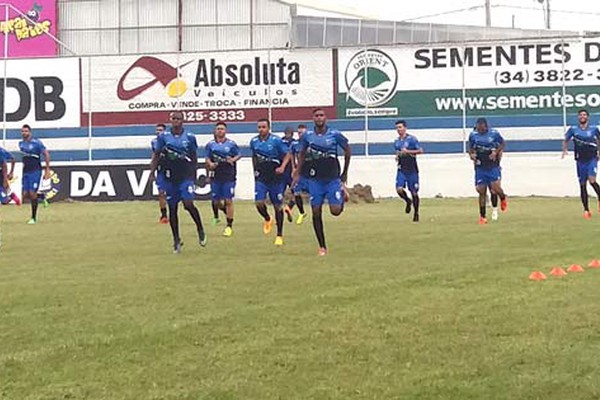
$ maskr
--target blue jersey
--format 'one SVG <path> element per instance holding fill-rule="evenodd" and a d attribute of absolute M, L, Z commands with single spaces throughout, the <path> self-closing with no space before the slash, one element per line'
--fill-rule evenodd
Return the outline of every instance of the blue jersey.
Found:
<path fill-rule="evenodd" d="M 296 142 L 293 138 L 293 137 L 288 139 L 284 136 L 282 140 L 284 144 L 287 148 L 288 152 L 293 152 L 293 147 Z M 291 177 L 292 171 L 292 164 L 290 161 L 286 167 L 285 173 L 284 174 L 290 177 Z"/>
<path fill-rule="evenodd" d="M 210 160 L 218 165 L 214 171 L 214 180 L 217 182 L 231 182 L 236 180 L 236 174 L 237 172 L 235 163 L 232 165 L 226 161 L 228 157 L 236 157 L 240 153 L 238 145 L 233 141 L 226 138 L 223 142 L 219 142 L 212 140 L 205 146 L 205 158 Z"/>
<path fill-rule="evenodd" d="M 158 136 L 156 144 L 155 153 L 163 157 L 163 172 L 166 180 L 170 181 L 181 182 L 187 180 L 195 180 L 195 174 L 197 162 L 197 143 L 194 135 L 184 131 L 179 135 L 174 134 L 170 131 L 166 131 Z"/>
<path fill-rule="evenodd" d="M 418 173 L 418 167 L 417 162 L 416 155 L 404 154 L 400 153 L 402 149 L 411 150 L 418 150 L 421 148 L 419 142 L 417 138 L 411 135 L 407 134 L 404 138 L 397 138 L 394 143 L 394 147 L 397 153 L 398 169 L 405 173 Z"/>
<path fill-rule="evenodd" d="M 338 147 L 345 148 L 348 144 L 348 139 L 338 130 L 327 128 L 326 132 L 322 134 L 318 134 L 314 130 L 306 131 L 300 140 L 300 151 L 306 151 L 305 162 L 309 163 L 308 170 L 310 178 L 315 178 L 321 180 L 329 180 L 339 178 L 340 174 L 340 165 L 338 159 Z"/>
<path fill-rule="evenodd" d="M 491 168 L 499 166 L 499 159 L 493 160 L 490 157 L 493 150 L 497 150 L 504 141 L 503 138 L 497 130 L 493 129 L 490 129 L 483 133 L 480 133 L 476 131 L 471 132 L 469 139 L 469 148 L 475 151 L 476 157 L 476 166 L 487 168 Z"/>
<path fill-rule="evenodd" d="M 572 126 L 567 131 L 565 135 L 565 140 L 569 141 L 573 138 L 575 151 L 575 159 L 584 162 L 592 160 L 598 156 L 598 140 L 600 137 L 600 132 L 598 127 L 588 127 L 584 130 L 579 126 Z"/>
<path fill-rule="evenodd" d="M 269 184 L 281 181 L 281 176 L 276 174 L 275 169 L 281 165 L 284 158 L 288 152 L 288 148 L 279 137 L 271 134 L 263 141 L 259 136 L 254 137 L 250 142 L 250 146 L 252 153 L 256 180 Z"/>
<path fill-rule="evenodd" d="M 37 139 L 32 137 L 29 141 L 19 141 L 19 148 L 22 156 L 23 168 L 23 172 L 25 173 L 38 171 L 42 169 L 41 162 L 41 157 L 46 148 L 41 141 Z"/>

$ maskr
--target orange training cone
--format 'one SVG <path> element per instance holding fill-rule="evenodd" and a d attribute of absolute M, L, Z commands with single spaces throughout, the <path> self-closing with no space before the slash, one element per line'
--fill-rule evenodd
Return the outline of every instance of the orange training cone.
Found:
<path fill-rule="evenodd" d="M 582 266 L 577 264 L 573 264 L 567 268 L 567 271 L 570 272 L 584 272 L 584 270 Z"/>
<path fill-rule="evenodd" d="M 600 260 L 597 259 L 593 259 L 588 265 L 588 267 L 593 268 L 600 268 Z"/>
<path fill-rule="evenodd" d="M 567 274 L 567 273 L 563 268 L 559 267 L 555 267 L 551 269 L 550 275 L 558 277 L 566 276 Z"/>
<path fill-rule="evenodd" d="M 543 273 L 540 271 L 534 271 L 529 275 L 529 279 L 537 281 L 546 280 L 547 278 L 544 273 Z"/>

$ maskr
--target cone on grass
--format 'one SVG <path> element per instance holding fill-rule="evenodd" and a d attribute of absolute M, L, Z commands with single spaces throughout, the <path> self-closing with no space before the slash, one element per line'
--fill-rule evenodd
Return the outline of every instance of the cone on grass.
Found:
<path fill-rule="evenodd" d="M 546 280 L 547 278 L 545 274 L 543 272 L 539 271 L 534 271 L 529 275 L 529 279 L 531 280 L 538 281 Z"/>
<path fill-rule="evenodd" d="M 557 277 L 560 277 L 568 275 L 567 274 L 567 273 L 563 268 L 559 267 L 555 267 L 551 269 L 550 275 Z"/>
<path fill-rule="evenodd" d="M 582 266 L 577 264 L 572 264 L 572 265 L 568 267 L 567 271 L 570 272 L 584 272 L 584 270 Z"/>
<path fill-rule="evenodd" d="M 600 268 L 600 260 L 596 259 L 592 259 L 588 265 L 588 267 L 593 268 Z"/>

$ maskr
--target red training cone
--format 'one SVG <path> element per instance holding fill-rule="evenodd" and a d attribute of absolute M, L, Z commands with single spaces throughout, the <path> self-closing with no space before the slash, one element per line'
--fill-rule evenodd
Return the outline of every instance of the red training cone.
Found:
<path fill-rule="evenodd" d="M 600 268 L 600 260 L 597 259 L 593 259 L 588 265 L 588 267 L 593 268 Z"/>
<path fill-rule="evenodd" d="M 547 278 L 544 273 L 543 273 L 540 271 L 534 271 L 529 275 L 529 279 L 537 281 L 546 280 Z"/>
<path fill-rule="evenodd" d="M 555 267 L 551 269 L 550 275 L 558 277 L 566 276 L 567 274 L 567 273 L 563 268 L 559 267 Z"/>
<path fill-rule="evenodd" d="M 567 271 L 570 272 L 584 272 L 584 270 L 582 266 L 577 264 L 573 264 L 567 268 Z"/>

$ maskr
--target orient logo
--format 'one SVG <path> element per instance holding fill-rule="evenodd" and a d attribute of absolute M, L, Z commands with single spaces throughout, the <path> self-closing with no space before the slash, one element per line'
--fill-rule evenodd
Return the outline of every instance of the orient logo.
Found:
<path fill-rule="evenodd" d="M 360 105 L 365 106 L 376 107 L 385 104 L 394 96 L 398 79 L 398 74 L 394 61 L 385 53 L 379 50 L 369 49 L 369 50 L 357 52 L 347 64 L 345 74 L 345 82 L 347 89 L 347 98 L 351 98 Z"/>

